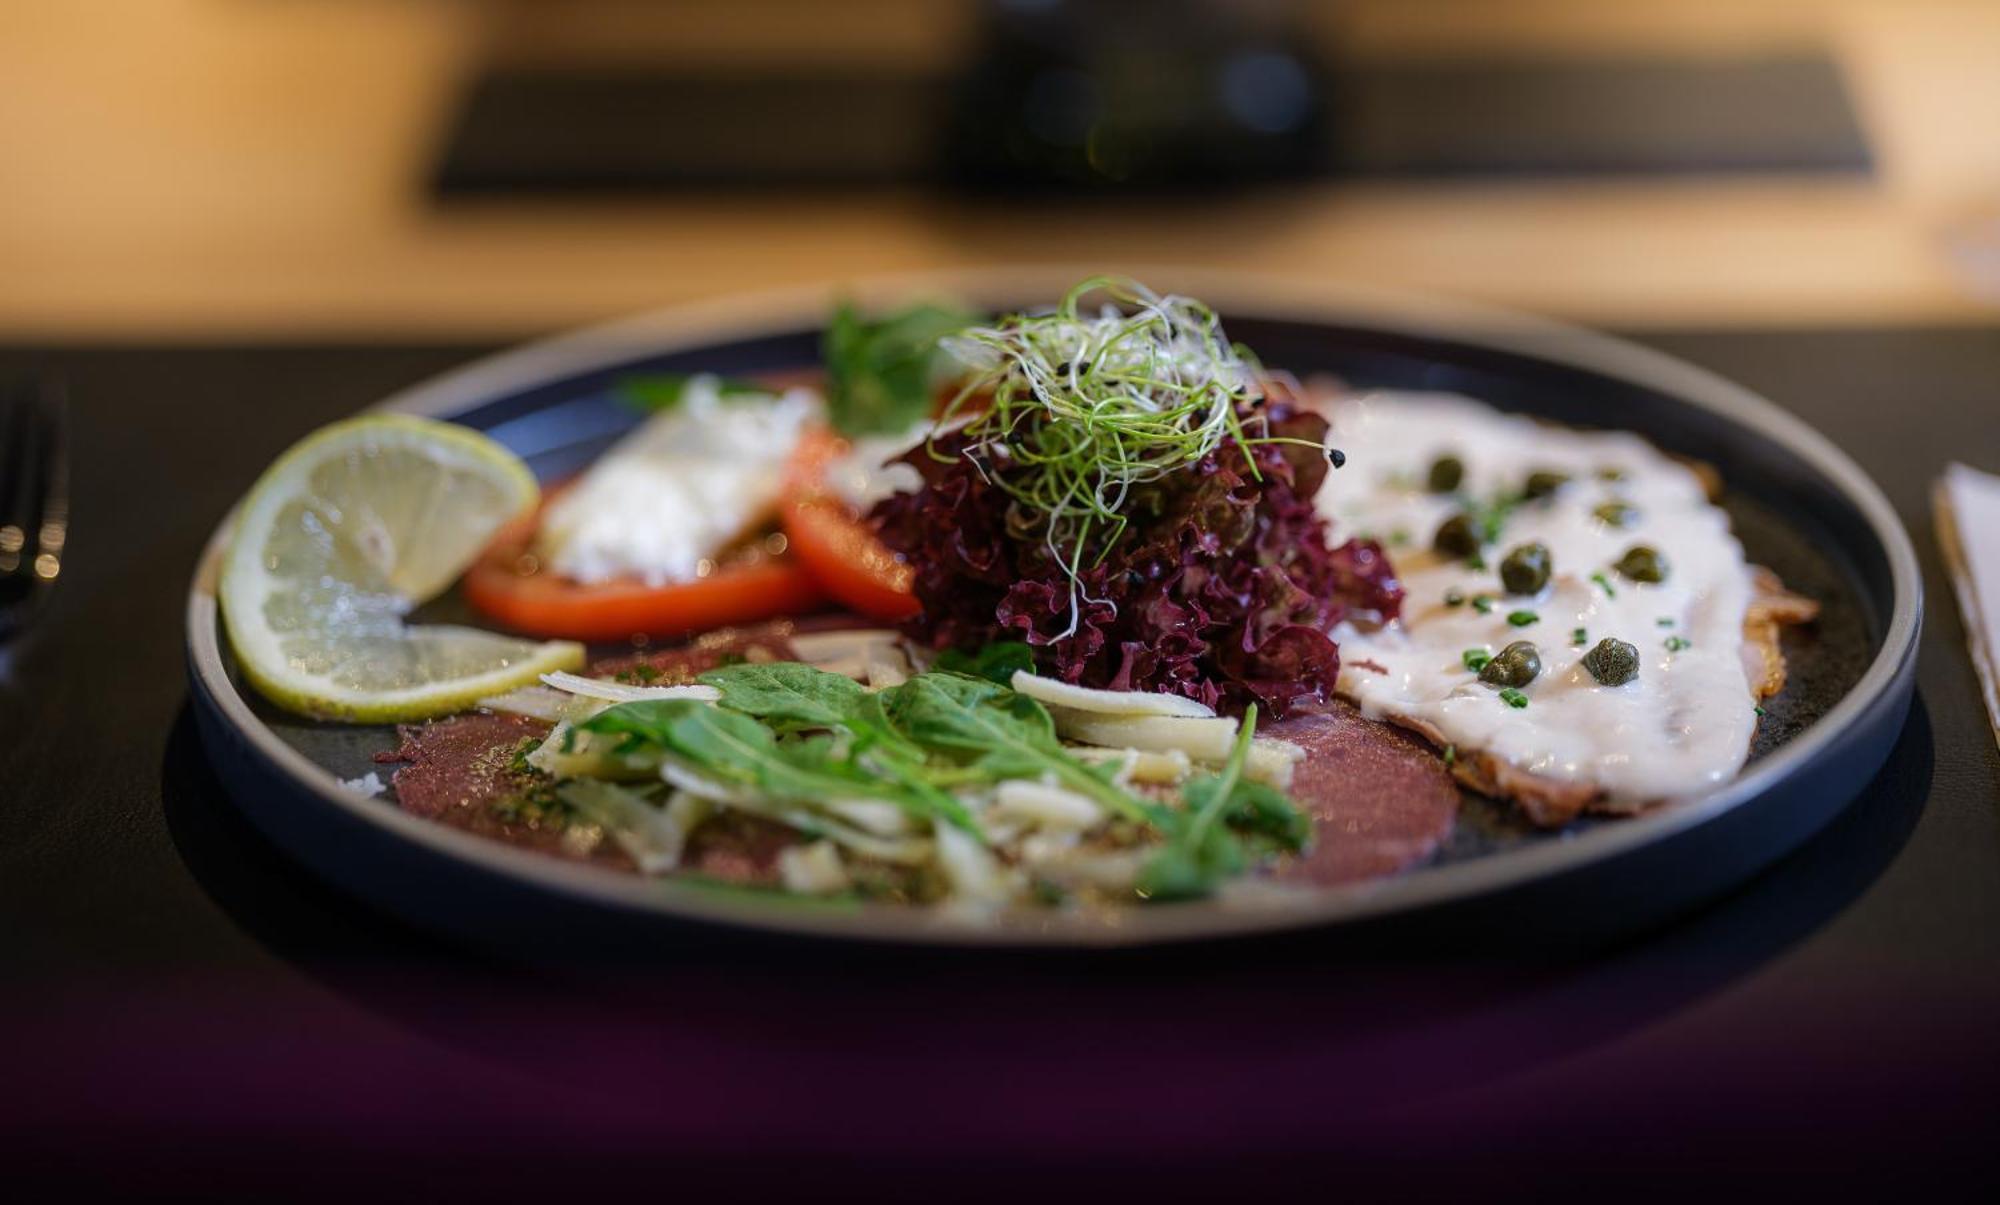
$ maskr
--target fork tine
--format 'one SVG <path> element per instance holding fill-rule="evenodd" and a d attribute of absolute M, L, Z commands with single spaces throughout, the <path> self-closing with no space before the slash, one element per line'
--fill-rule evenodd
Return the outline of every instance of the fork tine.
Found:
<path fill-rule="evenodd" d="M 33 559 L 27 547 L 35 530 L 41 456 L 35 399 L 26 388 L 9 389 L 3 425 L 0 429 L 0 575 L 16 574 L 24 561 Z"/>
<path fill-rule="evenodd" d="M 0 403 L 0 639 L 24 625 L 60 569 L 60 552 L 67 538 L 66 468 L 64 462 L 65 401 L 52 383 L 45 382 L 8 389 Z"/>

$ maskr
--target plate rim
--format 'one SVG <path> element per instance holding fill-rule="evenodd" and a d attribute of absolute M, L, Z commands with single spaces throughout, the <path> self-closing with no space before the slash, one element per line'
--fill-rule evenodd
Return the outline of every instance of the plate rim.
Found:
<path fill-rule="evenodd" d="M 1253 936 L 1355 923 L 1467 901 L 1600 865 L 1706 825 L 1756 800 L 1825 755 L 1885 697 L 1916 652 L 1924 590 L 1914 545 L 1880 488 L 1845 452 L 1808 423 L 1743 386 L 1662 352 L 1565 323 L 1491 307 L 1363 285 L 1251 273 L 1154 266 L 1130 274 L 1204 297 L 1222 314 L 1360 328 L 1521 354 L 1644 386 L 1748 428 L 1797 454 L 1852 502 L 1886 555 L 1893 589 L 1879 649 L 1857 682 L 1819 720 L 1722 787 L 1686 803 L 1486 858 L 1246 905 L 1224 898 L 1196 907 L 1002 915 L 996 923 L 964 924 L 934 910 L 863 904 L 841 907 L 729 893 L 674 879 L 650 879 L 556 859 L 422 819 L 354 790 L 277 736 L 254 712 L 226 673 L 214 585 L 237 513 L 234 505 L 209 538 L 190 583 L 185 618 L 189 672 L 197 696 L 273 770 L 349 820 L 509 882 L 670 923 L 696 921 L 786 934 L 899 944 L 1091 947 Z M 365 408 L 443 417 L 490 398 L 631 360 L 814 328 L 837 297 L 866 304 L 928 293 L 1003 306 L 1085 277 L 1072 265 L 906 273 L 743 293 L 663 308 L 531 341 L 447 370 Z"/>

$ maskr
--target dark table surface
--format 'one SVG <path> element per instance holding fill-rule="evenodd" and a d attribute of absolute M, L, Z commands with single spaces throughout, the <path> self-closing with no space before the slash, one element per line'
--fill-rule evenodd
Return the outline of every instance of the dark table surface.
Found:
<path fill-rule="evenodd" d="M 1849 810 L 1806 846 L 1728 898 L 1614 949 L 1552 950 L 1523 939 L 1420 949 L 1327 947 L 1310 940 L 1052 963 L 718 945 L 664 950 L 648 965 L 511 967 L 448 946 L 335 895 L 272 850 L 228 806 L 192 735 L 181 654 L 182 593 L 202 540 L 264 463 L 301 433 L 474 354 L 479 348 L 4 349 L 0 377 L 53 368 L 69 381 L 76 426 L 72 534 L 53 611 L 28 644 L 0 653 L 0 795 L 12 836 L 0 848 L 0 1144 L 11 1175 L 218 1194 L 222 1186 L 341 1197 L 391 1168 L 422 1183 L 496 1195 L 638 1178 L 658 1190 L 702 1174 L 738 1190 L 863 1184 L 878 1198 L 1129 1187 L 1141 1175 L 1189 1193 L 1312 1176 L 1332 1192 L 1370 1181 L 1513 1197 L 1596 1183 L 1659 1196 L 1710 1178 L 1855 1196 L 1992 1181 L 2000 1164 L 2000 762 L 1932 536 L 1927 490 L 1947 458 L 2000 468 L 2000 329 L 1640 334 L 1641 339 L 1745 382 L 1819 426 L 1877 478 L 1916 538 L 1928 587 L 1918 703 L 1892 760 Z"/>

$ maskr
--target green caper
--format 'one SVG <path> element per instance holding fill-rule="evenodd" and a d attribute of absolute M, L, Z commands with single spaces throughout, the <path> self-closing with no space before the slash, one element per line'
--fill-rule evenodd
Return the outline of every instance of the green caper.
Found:
<path fill-rule="evenodd" d="M 1546 586 L 1551 575 L 1551 563 L 1549 549 L 1539 541 L 1514 547 L 1502 560 L 1499 571 L 1502 584 L 1511 595 L 1534 595 Z"/>
<path fill-rule="evenodd" d="M 1508 645 L 1492 658 L 1479 672 L 1480 681 L 1491 685 L 1516 688 L 1526 686 L 1541 673 L 1541 663 L 1536 645 L 1527 641 L 1517 641 Z"/>
<path fill-rule="evenodd" d="M 1479 552 L 1480 542 L 1469 517 L 1460 513 L 1448 519 L 1440 525 L 1434 536 L 1432 548 L 1440 554 L 1456 558 L 1472 557 Z"/>
<path fill-rule="evenodd" d="M 1656 584 L 1664 581 L 1668 572 L 1668 562 L 1658 550 L 1646 545 L 1635 545 L 1627 550 L 1613 566 L 1620 575 L 1632 581 Z"/>
<path fill-rule="evenodd" d="M 1537 470 L 1529 474 L 1524 485 L 1524 496 L 1529 499 L 1537 499 L 1551 496 L 1570 481 L 1570 477 L 1566 474 L 1550 470 Z"/>
<path fill-rule="evenodd" d="M 1436 459 L 1430 466 L 1427 479 L 1428 490 L 1433 493 L 1449 493 L 1458 489 L 1463 480 L 1464 472 L 1463 462 L 1457 456 L 1445 455 Z"/>
<path fill-rule="evenodd" d="M 1638 518 L 1638 510 L 1629 504 L 1621 501 L 1612 501 L 1601 504 L 1592 511 L 1596 518 L 1610 526 L 1618 528 L 1625 527 Z"/>
<path fill-rule="evenodd" d="M 1581 664 L 1601 686 L 1619 686 L 1630 682 L 1638 676 L 1639 664 L 1638 650 L 1631 643 L 1606 637 L 1581 658 Z"/>

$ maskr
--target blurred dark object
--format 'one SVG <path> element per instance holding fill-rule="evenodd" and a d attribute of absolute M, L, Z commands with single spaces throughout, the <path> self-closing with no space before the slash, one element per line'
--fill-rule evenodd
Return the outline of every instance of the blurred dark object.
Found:
<path fill-rule="evenodd" d="M 1281 5 L 1213 3 L 1208 0 L 995 0 L 989 6 L 984 51 L 957 89 L 940 161 L 948 181 L 980 191 L 1089 190 L 1124 188 L 1218 188 L 1319 174 L 1328 145 L 1322 89 L 1327 70 L 1305 52 Z"/>
<path fill-rule="evenodd" d="M 968 63 L 938 62 L 935 75 L 830 69 L 724 73 L 719 69 L 518 65 L 477 77 L 444 148 L 435 181 L 441 194 L 935 184 L 978 193 L 1124 193 L 1211 190 L 1320 177 L 1725 172 L 1867 172 L 1871 157 L 1835 66 L 1823 57 L 1601 60 L 1324 60 L 1309 49 L 1284 0 L 988 0 L 977 46 Z"/>
<path fill-rule="evenodd" d="M 1836 66 L 1826 58 L 1790 56 L 1728 60 L 1469 61 L 1357 64 L 1340 77 L 1337 91 L 1339 162 L 1349 172 L 1371 175 L 1587 174 L 1757 171 L 1866 173 L 1872 159 Z"/>
<path fill-rule="evenodd" d="M 66 404 L 60 387 L 51 381 L 0 385 L 0 641 L 10 640 L 28 625 L 57 580 L 68 527 Z"/>

